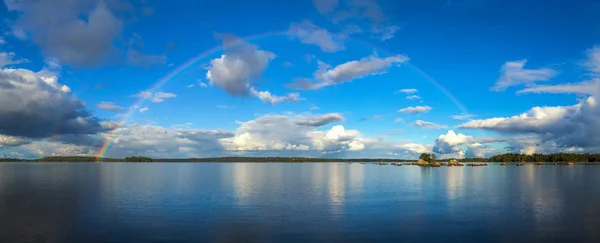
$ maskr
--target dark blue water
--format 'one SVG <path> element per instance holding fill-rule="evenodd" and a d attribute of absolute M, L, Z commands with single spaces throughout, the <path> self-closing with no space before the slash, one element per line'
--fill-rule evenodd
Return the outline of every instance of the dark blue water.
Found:
<path fill-rule="evenodd" d="M 400 167 L 338 163 L 105 163 L 1 163 L 0 168 L 0 242 L 384 242 L 600 242 L 600 166 L 508 166 L 423 168 L 415 166 Z"/>

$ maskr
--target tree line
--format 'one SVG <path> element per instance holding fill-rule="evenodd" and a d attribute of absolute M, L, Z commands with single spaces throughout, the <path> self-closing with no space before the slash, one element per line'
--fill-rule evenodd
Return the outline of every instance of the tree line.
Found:
<path fill-rule="evenodd" d="M 139 156 L 120 158 L 103 158 L 79 156 L 55 156 L 36 159 L 0 158 L 0 162 L 413 162 L 416 160 L 394 159 L 382 159 L 366 158 L 352 159 L 330 158 L 292 157 L 225 157 L 203 158 L 154 158 Z M 489 158 L 465 158 L 456 160 L 462 162 L 600 162 L 600 154 L 593 154 L 585 153 L 579 154 L 565 153 L 543 154 L 535 154 L 529 155 L 513 153 L 507 153 L 493 156 Z M 429 162 L 437 161 L 442 162 L 451 160 L 451 158 L 445 159 L 439 159 L 433 154 L 423 153 L 419 158 Z"/>
<path fill-rule="evenodd" d="M 584 153 L 580 154 L 568 153 L 541 154 L 534 154 L 530 155 L 511 153 L 502 154 L 493 156 L 488 159 L 488 161 L 501 162 L 600 162 L 600 154 L 594 154 Z"/>

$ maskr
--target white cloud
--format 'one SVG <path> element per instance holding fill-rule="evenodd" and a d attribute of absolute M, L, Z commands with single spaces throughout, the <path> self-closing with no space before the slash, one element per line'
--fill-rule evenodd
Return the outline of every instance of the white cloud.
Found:
<path fill-rule="evenodd" d="M 151 101 L 155 103 L 159 103 L 162 102 L 166 99 L 173 98 L 177 97 L 177 95 L 172 93 L 158 92 L 157 92 L 153 94 Z"/>
<path fill-rule="evenodd" d="M 394 65 L 399 65 L 409 60 L 409 58 L 402 55 L 398 55 L 382 58 L 373 55 L 362 59 L 347 62 L 332 68 L 329 64 L 319 62 L 319 68 L 313 75 L 315 80 L 304 79 L 300 78 L 295 80 L 295 83 L 286 85 L 289 87 L 304 90 L 310 90 L 319 89 L 328 86 L 339 84 L 372 75 L 376 75 L 386 73 L 387 70 Z"/>
<path fill-rule="evenodd" d="M 139 112 L 143 113 L 144 112 L 148 111 L 150 109 L 148 107 L 144 107 L 140 109 L 139 108 Z"/>
<path fill-rule="evenodd" d="M 418 90 L 416 89 L 412 89 L 413 88 L 409 89 L 401 89 L 396 92 L 401 93 L 410 94 L 418 92 Z"/>
<path fill-rule="evenodd" d="M 157 92 L 153 93 L 149 91 L 141 91 L 137 94 L 132 95 L 132 97 L 135 97 L 145 99 L 149 99 L 153 102 L 155 103 L 159 103 L 164 102 L 165 99 L 173 98 L 177 97 L 177 95 L 173 93 L 161 92 Z"/>
<path fill-rule="evenodd" d="M 123 107 L 113 104 L 115 103 L 109 102 L 101 102 L 96 106 L 100 109 L 110 111 L 119 112 L 123 110 Z"/>
<path fill-rule="evenodd" d="M 145 156 L 161 158 L 236 156 L 296 156 L 319 157 L 334 153 L 339 158 L 389 157 L 393 153 L 395 158 L 416 158 L 418 152 L 432 151 L 430 145 L 388 141 L 365 137 L 358 131 L 335 124 L 345 119 L 338 113 L 315 115 L 265 115 L 249 121 L 236 123 L 240 125 L 235 131 L 190 129 L 190 123 L 170 128 L 166 128 L 154 125 L 129 124 L 119 128 L 116 136 L 106 155 L 107 157 Z M 110 135 L 107 131 L 95 134 L 73 135 L 60 135 L 47 140 L 30 141 L 9 137 L 0 137 L 0 146 L 7 146 L 0 153 L 4 156 L 19 153 L 26 157 L 75 155 L 94 156 Z"/>
<path fill-rule="evenodd" d="M 470 118 L 475 116 L 476 115 L 470 114 L 462 113 L 458 115 L 452 115 L 451 117 L 456 120 L 463 120 L 472 119 Z"/>
<path fill-rule="evenodd" d="M 424 113 L 430 111 L 432 108 L 428 106 L 416 106 L 414 107 L 408 107 L 398 110 L 399 113 L 414 114 Z"/>
<path fill-rule="evenodd" d="M 211 60 L 206 76 L 210 83 L 222 89 L 231 95 L 236 96 L 253 96 L 273 105 L 282 102 L 296 102 L 300 99 L 299 94 L 295 93 L 288 94 L 287 96 L 277 96 L 272 94 L 268 91 L 258 91 L 254 89 L 253 83 L 256 79 L 260 78 L 271 60 L 275 58 L 275 54 L 263 50 L 259 50 L 257 46 L 246 43 L 242 40 L 232 35 L 226 34 L 220 36 L 223 42 L 224 48 L 224 53 L 221 57 Z M 206 87 L 204 83 L 200 83 L 200 87 Z M 232 46 L 229 43 L 237 43 Z"/>
<path fill-rule="evenodd" d="M 7 43 L 4 39 L 4 38 L 0 36 L 0 45 L 3 45 Z"/>
<path fill-rule="evenodd" d="M 471 158 L 484 158 L 486 153 L 486 149 L 485 146 L 480 143 L 472 143 L 467 146 L 466 157 Z"/>
<path fill-rule="evenodd" d="M 22 58 L 16 58 L 16 56 L 14 52 L 0 52 L 0 68 L 2 68 L 6 66 L 20 64 L 24 63 L 29 62 L 29 60 Z"/>
<path fill-rule="evenodd" d="M 292 23 L 287 33 L 291 36 L 296 37 L 303 43 L 306 44 L 315 45 L 320 47 L 321 51 L 326 52 L 335 52 L 340 51 L 345 49 L 343 41 L 338 37 L 336 37 L 331 33 L 325 29 L 318 27 L 310 21 L 306 20 L 299 23 Z"/>
<path fill-rule="evenodd" d="M 441 125 L 431 122 L 429 122 L 421 120 L 417 120 L 416 122 L 411 125 L 415 126 L 428 129 L 446 129 L 449 128 L 445 125 Z"/>
<path fill-rule="evenodd" d="M 588 68 L 589 71 L 596 74 L 600 74 L 600 46 L 594 46 L 594 47 L 586 51 L 587 56 L 587 60 L 585 61 L 583 65 Z"/>
<path fill-rule="evenodd" d="M 33 142 L 29 139 L 20 137 L 12 136 L 8 136 L 0 134 L 0 148 L 7 147 L 21 146 L 22 145 L 27 144 Z"/>
<path fill-rule="evenodd" d="M 527 88 L 517 91 L 517 93 L 572 93 L 594 95 L 600 95 L 600 78 L 596 78 L 594 79 L 577 83 L 572 83 L 553 85 L 541 85 Z"/>
<path fill-rule="evenodd" d="M 403 120 L 403 118 L 397 118 L 393 121 L 396 122 L 402 122 Z"/>
<path fill-rule="evenodd" d="M 558 72 L 552 69 L 547 68 L 533 69 L 525 69 L 524 67 L 528 60 L 525 59 L 523 60 L 507 62 L 502 66 L 501 71 L 501 77 L 497 81 L 495 85 L 490 89 L 493 91 L 502 91 L 511 86 L 524 85 L 530 86 L 540 81 L 547 81 L 558 74 Z"/>
<path fill-rule="evenodd" d="M 257 91 L 253 89 L 251 89 L 251 91 L 252 95 L 257 97 L 261 100 L 270 104 L 274 105 L 278 103 L 285 102 L 297 102 L 301 99 L 298 93 L 291 93 L 286 96 L 279 96 L 273 95 L 268 91 Z"/>
<path fill-rule="evenodd" d="M 465 144 L 473 140 L 473 137 L 469 136 L 460 133 L 456 134 L 454 131 L 450 130 L 445 134 L 441 135 L 434 141 L 433 152 L 443 154 L 457 153 L 462 150 L 457 146 Z"/>
<path fill-rule="evenodd" d="M 600 111 L 595 97 L 589 97 L 572 106 L 535 107 L 526 112 L 516 116 L 508 117 L 501 117 L 477 120 L 473 120 L 458 126 L 461 128 L 480 129 L 494 131 L 505 134 L 534 134 L 538 136 L 540 140 L 547 141 L 552 141 L 560 148 L 576 147 L 581 148 L 591 148 L 600 146 L 600 130 L 597 124 L 600 124 Z"/>
<path fill-rule="evenodd" d="M 195 84 L 191 84 L 186 87 L 188 88 L 192 88 L 196 85 Z"/>
<path fill-rule="evenodd" d="M 199 86 L 203 88 L 205 88 L 209 86 L 205 83 L 201 82 L 199 82 Z"/>
<path fill-rule="evenodd" d="M 411 100 L 416 99 L 421 99 L 421 97 L 417 95 L 411 95 L 409 96 L 408 96 L 405 98 Z"/>
<path fill-rule="evenodd" d="M 236 131 L 236 136 L 230 139 L 225 139 L 226 147 L 232 150 L 307 150 L 311 149 L 328 152 L 340 152 L 343 150 L 360 150 L 365 147 L 360 142 L 358 138 L 358 132 L 354 130 L 345 130 L 343 126 L 337 125 L 326 131 L 317 130 L 318 128 L 333 122 L 343 121 L 343 117 L 336 113 L 328 114 L 303 116 L 305 115 L 294 115 L 290 116 L 282 115 L 266 115 L 250 121 L 240 123 L 240 127 Z"/>
<path fill-rule="evenodd" d="M 575 83 L 569 83 L 554 85 L 542 85 L 531 87 L 526 88 L 518 91 L 517 93 L 574 93 L 579 94 L 592 95 L 596 97 L 600 97 L 600 78 L 597 77 L 600 72 L 600 46 L 596 46 L 584 52 L 587 54 L 587 59 L 581 64 L 590 71 L 589 75 L 593 77 L 592 79 Z"/>
<path fill-rule="evenodd" d="M 320 108 L 318 106 L 314 106 L 314 105 L 309 108 L 310 111 L 317 110 Z"/>
<path fill-rule="evenodd" d="M 426 153 L 431 151 L 431 147 L 426 146 L 426 145 L 421 144 L 407 143 L 409 144 L 405 144 L 401 145 L 401 147 L 406 149 L 415 153 Z"/>
<path fill-rule="evenodd" d="M 211 84 L 221 88 L 228 93 L 234 96 L 249 96 L 253 81 L 261 77 L 263 72 L 267 67 L 270 61 L 275 58 L 275 54 L 267 51 L 259 50 L 257 46 L 246 43 L 242 40 L 232 35 L 221 35 L 224 47 L 224 53 L 221 57 L 211 60 L 206 75 Z M 228 43 L 239 43 L 236 45 L 227 47 Z"/>

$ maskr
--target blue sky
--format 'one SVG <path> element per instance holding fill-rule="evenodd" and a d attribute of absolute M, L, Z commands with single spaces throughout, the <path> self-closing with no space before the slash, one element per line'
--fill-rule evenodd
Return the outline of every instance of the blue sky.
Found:
<path fill-rule="evenodd" d="M 159 157 L 258 156 L 374 157 L 413 158 L 422 152 L 433 152 L 443 157 L 485 157 L 499 153 L 600 152 L 600 142 L 586 137 L 600 133 L 596 125 L 600 115 L 595 99 L 599 91 L 600 55 L 599 1 L 497 1 L 485 0 L 393 1 L 389 0 L 239 1 L 157 1 L 91 0 L 27 1 L 5 0 L 1 7 L 0 70 L 0 155 L 7 157 L 34 157 L 58 155 L 96 155 L 106 141 L 111 141 L 105 156 L 120 157 L 134 155 Z M 155 90 L 155 84 L 182 66 L 182 71 Z"/>

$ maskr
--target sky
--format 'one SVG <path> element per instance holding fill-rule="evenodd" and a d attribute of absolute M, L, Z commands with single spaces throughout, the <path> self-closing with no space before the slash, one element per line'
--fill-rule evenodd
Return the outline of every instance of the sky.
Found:
<path fill-rule="evenodd" d="M 35 158 L 47 156 L 83 156 L 177 158 L 235 156 L 280 156 L 415 159 L 422 153 L 434 153 L 443 158 L 486 157 L 502 153 L 600 153 L 600 108 L 596 101 L 600 91 L 600 1 L 531 0 L 527 1 L 461 0 L 301 0 L 289 1 L 267 0 L 175 1 L 141 0 L 4 0 L 0 8 L 0 157 Z"/>

